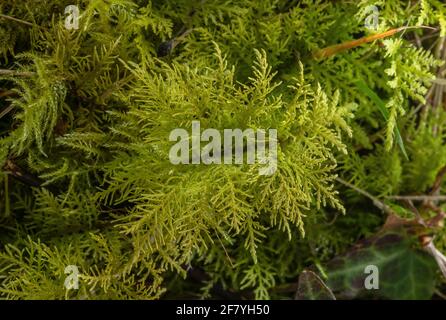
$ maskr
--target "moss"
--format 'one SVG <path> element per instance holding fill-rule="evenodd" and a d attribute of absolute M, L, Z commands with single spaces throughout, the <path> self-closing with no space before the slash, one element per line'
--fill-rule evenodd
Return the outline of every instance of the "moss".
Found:
<path fill-rule="evenodd" d="M 436 105 L 427 91 L 441 89 L 432 83 L 441 65 L 440 33 L 444 34 L 446 7 L 439 1 L 351 1 L 252 1 L 143 1 L 113 0 L 75 1 L 80 10 L 79 30 L 66 30 L 64 10 L 72 2 L 52 0 L 44 4 L 29 0 L 0 5 L 0 66 L 15 72 L 0 74 L 0 163 L 4 164 L 0 179 L 0 297 L 15 299 L 152 299 L 178 297 L 208 297 L 289 298 L 295 294 L 281 289 L 294 282 L 303 269 L 313 266 L 320 268 L 360 240 L 374 234 L 385 221 L 385 213 L 374 207 L 369 198 L 337 181 L 337 176 L 379 198 L 406 218 L 414 214 L 389 196 L 400 194 L 427 194 L 445 160 L 443 105 Z M 272 176 L 259 176 L 259 165 L 174 165 L 169 162 L 169 133 L 176 128 L 188 129 L 199 119 L 202 129 L 276 129 L 278 133 L 278 169 Z M 415 28 L 320 59 L 314 57 L 317 50 L 409 24 L 434 28 Z M 78 266 L 80 274 L 79 290 L 66 290 L 64 269 L 70 265 Z M 368 5 L 377 4 L 380 12 L 378 30 L 372 31 L 364 26 Z M 444 249 L 444 232 L 438 232 L 437 244 Z M 426 219 L 435 214 L 430 209 L 419 210 Z"/>

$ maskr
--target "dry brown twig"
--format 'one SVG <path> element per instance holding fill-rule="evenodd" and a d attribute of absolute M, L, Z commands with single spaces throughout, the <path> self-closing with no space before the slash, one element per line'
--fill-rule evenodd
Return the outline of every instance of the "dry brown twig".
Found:
<path fill-rule="evenodd" d="M 10 76 L 27 77 L 31 77 L 35 75 L 35 72 L 24 71 L 20 71 L 5 69 L 0 69 L 0 76 Z"/>
<path fill-rule="evenodd" d="M 0 119 L 10 112 L 13 108 L 13 105 L 11 105 L 7 107 L 2 111 L 0 113 Z"/>
<path fill-rule="evenodd" d="M 1 18 L 16 22 L 30 26 L 33 26 L 33 24 L 27 21 L 13 17 L 8 15 L 2 14 L 0 14 L 0 18 Z"/>
<path fill-rule="evenodd" d="M 446 195 L 391 195 L 393 196 L 388 196 L 385 198 L 395 200 L 400 200 L 405 201 L 403 200 L 418 201 L 424 201 L 422 202 L 429 201 L 446 201 Z"/>
<path fill-rule="evenodd" d="M 375 206 L 388 214 L 394 214 L 394 212 L 391 208 L 374 196 L 372 195 L 368 192 L 359 188 L 348 182 L 338 177 L 337 176 L 336 180 L 341 183 L 350 188 L 365 196 L 371 200 Z"/>

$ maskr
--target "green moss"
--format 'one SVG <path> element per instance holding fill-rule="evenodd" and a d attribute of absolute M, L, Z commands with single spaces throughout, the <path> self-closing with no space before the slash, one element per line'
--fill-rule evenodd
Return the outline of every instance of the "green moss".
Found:
<path fill-rule="evenodd" d="M 280 0 L 258 1 L 141 1 L 114 0 L 74 1 L 81 13 L 79 30 L 66 30 L 64 8 L 72 2 L 53 0 L 43 3 L 31 0 L 0 4 L 0 68 L 16 70 L 22 74 L 0 75 L 0 99 L 0 111 L 13 108 L 0 119 L 0 163 L 4 165 L 0 180 L 0 297 L 12 299 L 64 298 L 101 299 L 153 299 L 175 297 L 217 296 L 223 291 L 261 299 L 291 297 L 295 294 L 276 289 L 295 282 L 302 269 L 315 265 L 319 268 L 359 240 L 374 234 L 385 221 L 385 214 L 373 206 L 370 199 L 336 182 L 337 175 L 395 207 L 401 203 L 385 198 L 397 194 L 425 194 L 434 183 L 437 172 L 446 162 L 444 114 L 442 106 L 430 106 L 426 96 L 441 62 L 434 47 L 445 32 L 445 5 L 436 0 L 427 0 L 407 5 L 407 1 L 284 1 Z M 278 129 L 278 170 L 271 176 L 259 176 L 258 165 L 172 165 L 169 161 L 169 133 L 176 128 L 189 129 L 193 120 L 200 120 L 202 128 Z M 380 6 L 380 32 L 405 25 L 426 24 L 441 30 L 414 29 L 343 52 L 323 60 L 316 60 L 311 53 L 327 46 L 352 40 L 372 33 L 364 27 L 367 5 Z M 66 290 L 64 268 L 69 265 L 77 265 L 81 274 L 79 290 Z M 385 119 L 371 96 L 357 88 L 358 79 L 383 100 L 388 115 Z M 201 270 L 206 276 L 201 280 L 190 276 L 190 270 Z M 444 231 L 437 236 L 440 249 L 445 245 Z M 397 125 L 403 139 L 398 146 L 395 135 Z M 403 217 L 412 213 L 400 207 Z M 408 159 L 402 153 L 401 143 L 407 151 Z M 427 218 L 432 212 L 421 212 Z"/>

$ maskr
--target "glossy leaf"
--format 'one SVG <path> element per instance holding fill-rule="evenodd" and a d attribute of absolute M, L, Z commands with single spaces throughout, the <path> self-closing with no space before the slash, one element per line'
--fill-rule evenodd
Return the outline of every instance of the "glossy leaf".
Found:
<path fill-rule="evenodd" d="M 329 263 L 327 274 L 328 278 L 327 284 L 339 298 L 356 298 L 371 297 L 385 299 L 430 299 L 434 291 L 436 266 L 434 259 L 428 254 L 416 246 L 409 236 L 401 233 L 386 233 L 367 240 L 360 244 L 344 255 L 336 258 Z M 365 282 L 370 273 L 365 273 L 367 266 L 376 266 L 378 273 L 378 289 L 366 289 Z"/>

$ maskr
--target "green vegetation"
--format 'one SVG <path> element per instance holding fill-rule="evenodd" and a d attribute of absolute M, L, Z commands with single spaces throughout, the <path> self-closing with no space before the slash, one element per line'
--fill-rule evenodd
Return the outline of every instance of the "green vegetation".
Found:
<path fill-rule="evenodd" d="M 265 299 L 322 298 L 437 299 L 446 295 L 446 232 L 443 227 L 446 162 L 446 79 L 446 5 L 440 0 L 366 0 L 356 1 L 288 0 L 152 0 L 30 0 L 22 1 L 0 1 L 0 227 L 0 299 L 107 299 L 248 298 Z M 278 129 L 278 170 L 271 176 L 259 175 L 259 165 L 174 165 L 169 162 L 169 133 L 176 128 L 189 128 L 198 119 L 202 128 Z M 380 271 L 380 289 L 370 291 L 357 286 L 364 282 L 366 265 L 376 265 Z M 67 29 L 65 7 L 76 4 L 80 12 L 79 29 Z M 64 286 L 67 265 L 79 267 L 79 289 L 69 289 Z M 370 4 L 379 7 L 379 24 L 375 31 L 365 26 Z M 344 43 L 345 49 L 328 55 L 327 47 Z M 401 27 L 389 36 L 384 32 Z M 361 45 L 348 45 L 361 38 Z M 377 34 L 375 41 L 365 39 Z"/>

